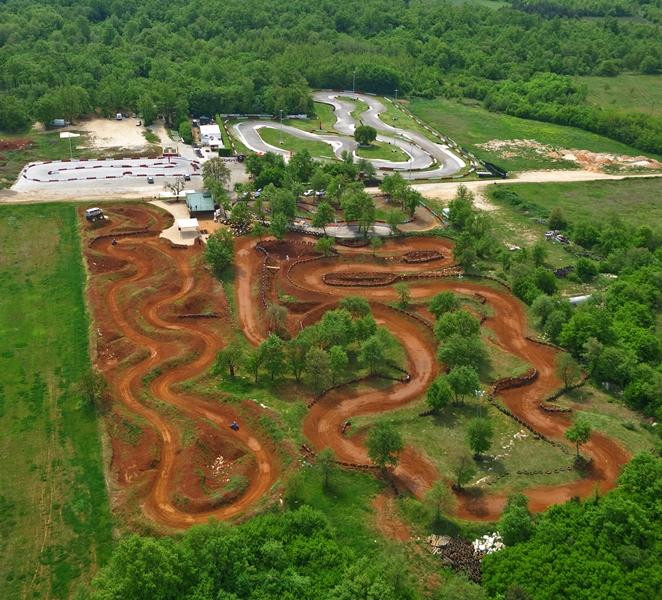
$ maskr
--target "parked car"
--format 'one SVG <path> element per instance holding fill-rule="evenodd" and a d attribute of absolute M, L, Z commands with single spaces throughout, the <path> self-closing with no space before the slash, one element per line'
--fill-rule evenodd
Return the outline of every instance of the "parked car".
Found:
<path fill-rule="evenodd" d="M 253 196 L 254 198 L 258 198 L 260 197 L 262 192 L 262 188 L 260 188 L 254 192 Z"/>
<path fill-rule="evenodd" d="M 101 220 L 105 219 L 102 209 L 97 207 L 93 207 L 85 210 L 85 217 L 87 221 L 92 222 L 97 220 Z"/>
<path fill-rule="evenodd" d="M 136 126 L 142 126 L 142 121 L 140 120 L 138 120 L 136 124 Z"/>
<path fill-rule="evenodd" d="M 203 156 L 202 150 L 200 148 L 196 148 L 195 151 L 196 156 L 202 158 Z"/>
<path fill-rule="evenodd" d="M 190 181 L 191 180 L 191 176 L 189 174 L 185 174 L 184 176 L 184 180 L 186 181 Z"/>
<path fill-rule="evenodd" d="M 243 154 L 238 154 L 237 157 L 236 156 L 238 162 L 244 162 L 245 158 L 245 155 Z"/>
<path fill-rule="evenodd" d="M 153 176 L 148 176 L 147 179 L 147 183 L 150 184 L 154 184 L 155 181 Z"/>
<path fill-rule="evenodd" d="M 302 194 L 306 197 L 309 197 L 313 195 L 315 191 L 312 189 L 308 189 Z"/>
<path fill-rule="evenodd" d="M 316 197 L 319 198 L 323 198 L 325 195 L 325 191 L 316 191 L 315 194 Z"/>

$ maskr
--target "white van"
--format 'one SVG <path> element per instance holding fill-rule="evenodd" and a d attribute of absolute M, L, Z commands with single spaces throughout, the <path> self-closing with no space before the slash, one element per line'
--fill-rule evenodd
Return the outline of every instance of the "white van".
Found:
<path fill-rule="evenodd" d="M 123 120 L 123 116 L 122 113 L 116 113 L 115 119 L 119 121 Z"/>

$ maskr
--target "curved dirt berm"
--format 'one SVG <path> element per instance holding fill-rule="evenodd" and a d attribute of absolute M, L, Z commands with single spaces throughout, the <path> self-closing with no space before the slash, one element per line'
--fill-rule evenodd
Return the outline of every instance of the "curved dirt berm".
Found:
<path fill-rule="evenodd" d="M 120 420 L 142 424 L 143 431 L 127 444 L 125 439 L 113 439 L 113 468 L 117 485 L 124 490 L 123 497 L 138 496 L 145 513 L 156 523 L 174 528 L 181 528 L 213 518 L 228 519 L 246 510 L 265 494 L 276 479 L 278 467 L 274 449 L 244 422 L 236 433 L 228 426 L 235 420 L 241 421 L 236 409 L 213 397 L 199 396 L 179 387 L 182 383 L 208 371 L 219 349 L 224 346 L 221 314 L 227 314 L 227 306 L 219 286 L 200 264 L 201 249 L 196 246 L 186 250 L 174 249 L 156 233 L 136 236 L 113 233 L 114 227 L 86 247 L 86 256 L 92 272 L 88 288 L 97 336 L 97 364 L 107 378 L 115 405 L 111 410 L 124 413 Z M 110 208 L 113 223 L 132 224 L 135 230 L 151 224 L 157 232 L 168 225 L 168 217 L 153 207 L 142 206 L 114 214 Z M 192 308 L 201 312 L 208 311 L 214 318 L 178 318 Z M 152 451 L 144 445 L 157 442 L 159 447 Z M 110 427 L 111 439 L 121 429 Z M 250 412 L 260 411 L 256 407 L 246 406 Z M 234 485 L 226 487 L 234 475 Z M 103 269 L 94 269 L 101 261 Z"/>
<path fill-rule="evenodd" d="M 340 462 L 362 465 L 370 463 L 362 440 L 341 435 L 343 423 L 355 416 L 387 412 L 418 400 L 442 369 L 436 358 L 436 342 L 429 328 L 417 318 L 385 305 L 398 299 L 395 290 L 386 284 L 375 285 L 376 278 L 388 279 L 416 268 L 411 263 L 395 264 L 410 252 L 432 252 L 453 247 L 448 240 L 407 238 L 386 243 L 379 253 L 383 256 L 390 253 L 396 261 L 386 264 L 360 249 L 339 249 L 340 257 L 279 261 L 273 286 L 305 303 L 318 303 L 307 315 L 298 315 L 295 325 L 312 323 L 345 296 L 359 294 L 370 301 L 376 319 L 397 337 L 405 350 L 412 379 L 407 383 L 396 383 L 387 389 L 353 393 L 344 388 L 333 390 L 312 406 L 304 422 L 304 432 L 314 449 L 332 448 Z M 424 270 L 408 278 L 413 299 L 428 298 L 441 291 L 453 291 L 461 294 L 478 296 L 491 306 L 493 314 L 483 324 L 492 330 L 500 348 L 528 362 L 538 373 L 525 386 L 497 391 L 497 398 L 519 419 L 549 440 L 562 440 L 570 421 L 565 415 L 540 410 L 539 401 L 560 386 L 554 367 L 558 350 L 527 338 L 527 322 L 524 307 L 508 290 L 470 281 L 437 277 L 428 279 Z M 621 467 L 630 457 L 614 440 L 594 432 L 583 450 L 592 460 L 592 468 L 588 477 L 563 485 L 537 487 L 526 490 L 532 510 L 539 511 L 575 496 L 584 497 L 613 487 Z M 236 284 L 240 322 L 246 334 L 255 344 L 265 338 L 265 332 L 260 307 L 253 292 L 258 277 L 260 261 L 254 240 L 240 239 L 237 245 L 238 275 Z M 429 461 L 413 448 L 406 447 L 394 474 L 397 481 L 419 497 L 423 496 L 440 475 Z M 458 494 L 457 516 L 477 520 L 496 520 L 505 505 L 505 496 L 477 492 Z M 360 292 L 339 282 L 360 282 L 362 286 Z M 450 257 L 437 266 L 448 270 L 453 261 Z M 291 235 L 288 239 L 291 243 L 299 238 Z M 368 264 L 370 280 L 366 278 Z"/>

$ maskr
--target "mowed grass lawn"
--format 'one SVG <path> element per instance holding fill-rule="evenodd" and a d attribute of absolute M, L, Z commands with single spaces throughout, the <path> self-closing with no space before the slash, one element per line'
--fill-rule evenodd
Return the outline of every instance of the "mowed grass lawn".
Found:
<path fill-rule="evenodd" d="M 357 156 L 368 159 L 381 159 L 400 162 L 406 162 L 410 156 L 397 146 L 396 146 L 387 142 L 374 141 L 368 146 L 359 146 L 357 149 Z"/>
<path fill-rule="evenodd" d="M 335 159 L 332 149 L 330 145 L 320 141 L 306 140 L 278 130 L 270 127 L 264 127 L 258 131 L 263 140 L 269 144 L 294 153 L 308 150 L 313 157 Z"/>
<path fill-rule="evenodd" d="M 543 144 L 566 149 L 579 149 L 636 156 L 644 154 L 642 151 L 602 136 L 575 128 L 519 118 L 488 111 L 475 103 L 463 103 L 441 98 L 431 100 L 415 99 L 410 103 L 409 108 L 415 115 L 472 152 L 481 159 L 493 162 L 508 170 L 515 171 L 545 169 L 560 169 L 577 168 L 576 164 L 566 161 L 553 159 L 528 151 L 505 157 L 499 152 L 485 150 L 476 146 L 492 140 L 531 139 Z"/>
<path fill-rule="evenodd" d="M 588 93 L 587 98 L 588 102 L 606 108 L 612 108 L 626 111 L 641 112 L 662 117 L 662 75 L 635 75 L 623 74 L 616 77 L 578 77 L 577 81 L 587 86 Z"/>
<path fill-rule="evenodd" d="M 525 183 L 507 186 L 531 205 L 535 205 L 548 212 L 555 207 L 560 207 L 568 220 L 572 223 L 584 220 L 592 222 L 603 221 L 615 214 L 625 222 L 633 226 L 648 225 L 653 227 L 662 226 L 662 178 L 636 178 L 626 180 L 558 183 Z"/>
<path fill-rule="evenodd" d="M 84 273 L 80 252 L 75 208 L 69 204 L 0 206 L 0 370 L 0 453 L 2 464 L 0 471 L 0 599 L 72 597 L 79 583 L 88 581 L 96 568 L 108 558 L 111 547 L 111 520 L 103 472 L 98 425 L 94 410 L 82 404 L 75 387 L 90 364 L 88 353 L 88 324 L 83 291 Z"/>

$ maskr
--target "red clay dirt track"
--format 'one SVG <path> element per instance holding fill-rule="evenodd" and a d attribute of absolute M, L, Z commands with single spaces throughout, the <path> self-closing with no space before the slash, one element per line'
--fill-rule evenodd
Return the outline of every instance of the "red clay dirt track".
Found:
<path fill-rule="evenodd" d="M 370 462 L 362 442 L 343 436 L 340 429 L 346 420 L 356 416 L 386 412 L 405 405 L 420 397 L 440 371 L 436 356 L 436 343 L 430 329 L 417 319 L 383 304 L 397 299 L 391 286 L 340 287 L 323 283 L 324 274 L 373 273 L 408 274 L 413 298 L 428 298 L 441 291 L 448 290 L 470 295 L 481 293 L 495 312 L 484 324 L 495 332 L 498 346 L 526 360 L 540 375 L 528 386 L 502 391 L 498 396 L 510 410 L 538 432 L 552 439 L 561 438 L 569 423 L 569 418 L 541 410 L 537 403 L 561 385 L 553 370 L 557 349 L 527 339 L 527 323 L 522 304 L 505 289 L 465 280 L 429 278 L 430 272 L 447 268 L 452 262 L 452 245 L 450 241 L 431 238 L 410 238 L 387 242 L 379 252 L 382 257 L 390 255 L 390 260 L 375 260 L 368 249 L 339 248 L 340 256 L 325 258 L 316 257 L 310 246 L 301 243 L 303 236 L 290 236 L 286 242 L 262 244 L 269 250 L 268 264 L 279 269 L 270 269 L 269 274 L 273 279 L 265 293 L 272 301 L 277 299 L 274 289 L 292 295 L 310 310 L 290 317 L 292 334 L 300 327 L 316 321 L 324 311 L 335 307 L 341 297 L 358 294 L 370 301 L 375 318 L 396 336 L 406 351 L 411 379 L 406 383 L 396 383 L 387 390 L 375 390 L 355 395 L 342 388 L 329 392 L 310 409 L 304 423 L 304 433 L 315 449 L 332 448 L 339 461 L 366 465 Z M 569 484 L 532 488 L 526 491 L 532 510 L 537 511 L 575 496 L 586 497 L 598 488 L 603 491 L 613 487 L 621 467 L 629 458 L 629 454 L 613 441 L 594 432 L 583 451 L 592 458 L 592 469 L 587 477 Z M 258 289 L 264 254 L 256 251 L 256 240 L 241 238 L 237 244 L 237 289 L 240 321 L 248 338 L 256 344 L 264 338 L 263 306 L 251 291 Z M 440 476 L 433 465 L 413 448 L 407 447 L 402 454 L 395 474 L 396 481 L 418 497 L 422 496 Z M 499 517 L 506 500 L 505 496 L 484 494 L 458 494 L 457 517 L 473 520 L 494 520 Z M 438 249 L 447 258 L 419 264 L 402 261 L 405 253 Z"/>
<path fill-rule="evenodd" d="M 264 495 L 276 479 L 278 470 L 274 452 L 243 423 L 238 432 L 231 431 L 229 424 L 238 417 L 232 406 L 176 389 L 176 385 L 207 371 L 224 342 L 212 318 L 178 318 L 171 308 L 191 297 L 194 304 L 202 299 L 213 301 L 214 283 L 204 269 L 193 270 L 201 248 L 176 249 L 157 235 L 172 219 L 152 207 L 121 207 L 109 212 L 114 226 L 108 233 L 105 227 L 98 232 L 104 236 L 90 242 L 86 250 L 91 277 L 90 293 L 98 337 L 98 365 L 104 371 L 114 397 L 151 427 L 160 437 L 158 458 L 141 467 L 140 443 L 133 457 L 131 447 L 123 449 L 124 458 L 120 458 L 119 439 L 113 439 L 113 469 L 121 482 L 141 488 L 142 505 L 145 512 L 154 522 L 179 529 L 211 518 L 226 519 L 244 511 Z M 178 462 L 183 450 L 182 433 L 171 419 L 142 400 L 143 378 L 156 368 L 179 358 L 181 362 L 157 375 L 148 384 L 149 393 L 163 403 L 175 408 L 198 426 L 196 436 L 203 435 L 215 450 L 225 456 L 251 456 L 255 463 L 244 475 L 250 476 L 248 486 L 240 496 L 215 507 L 201 495 L 190 494 L 183 508 L 172 500 L 176 492 L 187 493 L 176 484 L 180 472 L 192 472 L 203 465 Z M 132 349 L 138 351 L 138 360 L 118 361 L 116 357 L 126 358 Z M 130 233 L 150 228 L 148 232 L 136 235 Z M 132 346 L 130 350 L 122 350 L 127 342 Z"/>
<path fill-rule="evenodd" d="M 274 446 L 244 423 L 236 434 L 227 425 L 238 417 L 235 408 L 210 396 L 198 396 L 177 385 L 206 372 L 230 333 L 214 318 L 181 318 L 181 313 L 228 313 L 222 290 L 200 264 L 200 247 L 176 249 L 157 235 L 172 219 L 152 206 L 128 205 L 109 210 L 113 224 L 90 234 L 86 254 L 90 275 L 89 292 L 97 335 L 97 365 L 104 372 L 117 405 L 112 419 L 133 419 L 145 425 L 142 435 L 130 444 L 110 428 L 113 455 L 111 472 L 120 488 L 137 496 L 146 515 L 156 523 L 178 529 L 214 518 L 227 519 L 244 512 L 268 492 L 278 477 L 279 466 Z M 345 387 L 324 395 L 309 411 L 304 422 L 304 433 L 315 450 L 331 447 L 340 461 L 364 465 L 370 463 L 361 441 L 341 435 L 342 422 L 353 416 L 386 412 L 417 400 L 439 373 L 435 339 L 422 321 L 383 304 L 396 298 L 392 287 L 341 287 L 324 284 L 325 273 L 385 272 L 408 276 L 413 298 L 426 298 L 442 290 L 484 295 L 495 314 L 483 324 L 493 330 L 501 348 L 523 358 L 538 370 L 540 376 L 526 387 L 504 391 L 498 395 L 511 411 L 547 437 L 560 439 L 568 425 L 567 417 L 541 411 L 537 402 L 561 385 L 554 373 L 555 350 L 526 339 L 526 318 L 521 304 L 508 291 L 466 280 L 423 277 L 452 264 L 452 243 L 434 238 L 411 238 L 387 242 L 379 252 L 393 260 L 374 259 L 368 249 L 340 248 L 340 257 L 320 258 L 313 250 L 310 238 L 291 235 L 283 242 L 236 239 L 236 294 L 239 322 L 249 342 L 256 344 L 265 339 L 264 304 L 285 292 L 297 300 L 288 304 L 290 333 L 312 322 L 346 295 L 362 295 L 370 301 L 375 318 L 398 338 L 406 351 L 410 381 L 350 396 Z M 533 510 L 612 486 L 628 454 L 608 438 L 594 433 L 583 451 L 594 460 L 589 477 L 566 485 L 528 489 Z M 238 460 L 229 461 L 249 480 L 246 489 L 216 505 L 184 474 L 203 469 L 211 454 L 201 457 L 192 452 L 171 409 L 195 424 L 196 445 L 201 439 L 216 452 Z M 397 483 L 420 498 L 440 476 L 429 460 L 413 448 L 406 447 L 394 475 Z M 458 495 L 457 517 L 490 521 L 498 518 L 506 499 L 500 495 Z M 444 258 L 413 265 L 402 260 L 404 253 L 424 250 L 442 251 Z"/>

